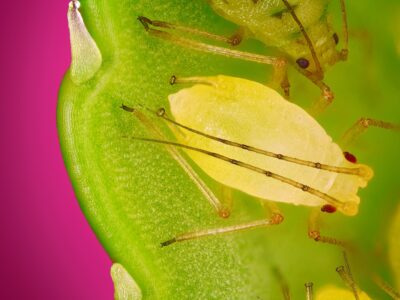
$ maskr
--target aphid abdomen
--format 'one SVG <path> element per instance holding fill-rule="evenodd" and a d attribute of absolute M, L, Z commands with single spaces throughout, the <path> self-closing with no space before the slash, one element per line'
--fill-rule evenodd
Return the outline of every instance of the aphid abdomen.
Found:
<path fill-rule="evenodd" d="M 335 144 L 318 123 L 301 108 L 285 100 L 275 91 L 258 83 L 242 79 L 222 76 L 204 79 L 212 84 L 199 84 L 190 88 L 184 89 L 169 97 L 172 114 L 177 122 L 212 135 L 285 155 L 336 166 L 340 166 L 343 162 L 343 156 L 339 147 Z M 299 189 L 274 179 L 237 166 L 215 158 L 191 151 L 187 151 L 188 155 L 210 176 L 221 183 L 260 198 L 281 202 L 311 206 L 319 206 L 325 204 L 323 200 Z M 179 142 L 189 145 L 221 154 L 236 160 L 245 162 L 284 176 L 321 191 L 327 193 L 334 184 L 338 174 L 287 162 L 276 158 L 268 157 L 245 150 L 222 144 L 186 131 L 176 137 Z M 356 193 L 360 184 L 358 176 L 344 175 L 348 177 L 349 184 L 353 186 Z M 348 199 L 354 200 L 354 195 L 346 195 Z M 340 201 L 347 201 L 346 197 Z"/>

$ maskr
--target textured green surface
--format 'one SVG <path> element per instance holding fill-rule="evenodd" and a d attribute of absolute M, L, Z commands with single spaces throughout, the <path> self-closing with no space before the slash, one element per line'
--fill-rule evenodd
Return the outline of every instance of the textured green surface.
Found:
<path fill-rule="evenodd" d="M 278 283 L 271 269 L 277 266 L 286 279 L 295 298 L 304 298 L 304 282 L 313 281 L 316 287 L 331 283 L 340 287 L 342 283 L 334 271 L 336 266 L 342 263 L 341 253 L 337 248 L 312 242 L 306 238 L 308 209 L 286 205 L 281 206 L 286 218 L 284 224 L 278 227 L 198 240 L 160 248 L 159 243 L 181 232 L 237 223 L 263 216 L 257 201 L 237 192 L 232 217 L 228 220 L 220 220 L 192 182 L 162 146 L 129 140 L 122 137 L 128 135 L 145 135 L 146 131 L 134 117 L 118 108 L 122 102 L 134 106 L 139 103 L 155 108 L 167 105 L 167 96 L 180 88 L 170 86 L 167 81 L 172 74 L 183 76 L 227 74 L 265 82 L 270 68 L 186 50 L 148 36 L 136 20 L 138 15 L 185 24 L 224 34 L 231 34 L 236 27 L 214 14 L 204 1 L 158 1 L 152 0 L 128 1 L 82 0 L 81 11 L 89 31 L 99 47 L 103 58 L 102 66 L 94 78 L 78 86 L 71 81 L 70 74 L 66 74 L 60 92 L 58 111 L 58 126 L 64 158 L 78 199 L 84 213 L 99 239 L 113 260 L 123 265 L 140 287 L 145 299 L 263 299 L 277 299 L 281 297 Z M 320 120 L 332 136 L 337 138 L 362 115 L 400 122 L 398 97 L 400 90 L 398 71 L 400 64 L 393 37 L 396 12 L 399 7 L 396 1 L 386 1 L 385 6 L 370 0 L 349 3 L 350 27 L 355 30 L 367 30 L 371 38 L 372 50 L 370 54 L 362 41 L 352 39 L 349 62 L 335 66 L 326 77 L 336 95 L 336 102 Z M 386 233 L 390 218 L 398 199 L 398 180 L 400 139 L 399 134 L 371 129 L 351 150 L 361 161 L 370 165 L 375 169 L 376 176 L 366 190 L 361 192 L 362 202 L 359 216 L 351 218 L 335 215 L 325 217 L 323 225 L 325 232 L 338 237 L 354 241 L 368 258 L 368 264 L 390 281 L 391 277 L 386 261 Z M 318 90 L 304 79 L 291 71 L 293 100 L 307 107 L 318 94 Z M 354 272 L 363 289 L 373 296 L 384 297 L 354 263 Z M 246 41 L 241 48 L 264 52 L 263 46 L 253 41 Z M 336 20 L 341 18 L 335 2 L 331 9 Z M 218 192 L 218 186 L 207 179 L 214 191 Z"/>

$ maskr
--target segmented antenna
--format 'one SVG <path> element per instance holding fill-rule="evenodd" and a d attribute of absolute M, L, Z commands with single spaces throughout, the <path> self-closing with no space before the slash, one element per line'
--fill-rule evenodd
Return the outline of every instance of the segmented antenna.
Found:
<path fill-rule="evenodd" d="M 252 152 L 285 161 L 292 163 L 336 173 L 340 173 L 345 174 L 361 176 L 367 180 L 370 178 L 370 172 L 365 166 L 361 166 L 357 168 L 347 168 L 343 167 L 331 166 L 326 164 L 322 164 L 318 162 L 313 162 L 292 157 L 280 154 L 254 147 L 244 144 L 235 142 L 225 139 L 213 136 L 179 123 L 171 119 L 167 116 L 164 108 L 160 108 L 159 110 L 155 112 L 149 109 L 149 111 L 155 113 L 155 115 L 174 125 L 194 133 L 227 145 L 243 149 Z M 173 76 L 174 80 L 177 80 L 175 76 Z"/>
<path fill-rule="evenodd" d="M 318 197 L 329 203 L 338 207 L 342 207 L 344 211 L 352 208 L 347 205 L 353 205 L 353 203 L 347 202 L 343 202 L 327 194 L 306 185 L 291 179 L 269 171 L 238 160 L 232 159 L 223 155 L 217 153 L 202 149 L 178 143 L 170 141 L 147 138 L 135 137 L 131 137 L 132 139 L 151 142 L 179 147 L 198 152 L 227 162 L 238 166 L 272 178 L 302 190 L 303 191 Z"/>
<path fill-rule="evenodd" d="M 298 18 L 293 8 L 287 0 L 282 0 L 285 5 L 289 11 L 295 21 L 299 27 L 309 47 L 312 56 L 316 66 L 317 71 L 322 80 L 323 77 L 323 72 L 318 58 L 315 49 L 311 40 L 300 20 Z"/>

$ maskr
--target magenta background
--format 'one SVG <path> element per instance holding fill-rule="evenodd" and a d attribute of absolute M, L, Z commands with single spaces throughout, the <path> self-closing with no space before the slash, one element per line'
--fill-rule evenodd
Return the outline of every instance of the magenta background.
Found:
<path fill-rule="evenodd" d="M 58 90 L 63 74 L 68 66 L 70 57 L 67 22 L 66 16 L 68 1 L 53 0 L 45 1 L 2 1 L 0 22 L 1 42 L 0 68 L 1 88 L 0 106 L 1 110 L 0 185 L 1 189 L 0 224 L 0 257 L 1 261 L 0 276 L 0 299 L 113 299 L 113 288 L 109 273 L 111 262 L 95 237 L 80 210 L 65 170 L 59 148 L 56 127 L 56 107 Z"/>

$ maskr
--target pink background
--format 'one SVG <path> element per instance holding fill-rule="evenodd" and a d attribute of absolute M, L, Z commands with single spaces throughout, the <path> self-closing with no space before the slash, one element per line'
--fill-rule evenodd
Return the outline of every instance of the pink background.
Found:
<path fill-rule="evenodd" d="M 0 127 L 1 141 L 0 154 L 1 178 L 0 257 L 2 261 L 0 271 L 0 299 L 113 299 L 113 288 L 109 273 L 111 263 L 101 246 L 96 239 L 80 210 L 64 167 L 59 148 L 56 126 L 56 107 L 59 84 L 70 60 L 69 40 L 66 16 L 68 1 L 51 0 L 49 1 L 3 1 L 0 20 L 1 43 L 0 72 L 2 88 L 0 102 L 1 112 Z"/>

